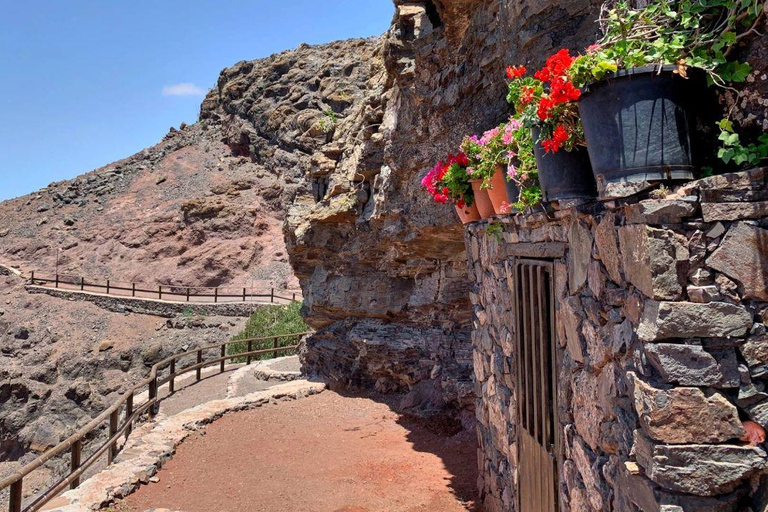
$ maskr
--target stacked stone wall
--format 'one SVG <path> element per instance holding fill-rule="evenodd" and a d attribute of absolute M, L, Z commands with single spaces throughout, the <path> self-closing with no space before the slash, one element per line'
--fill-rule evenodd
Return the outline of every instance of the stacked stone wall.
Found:
<path fill-rule="evenodd" d="M 768 428 L 768 334 L 768 169 L 712 177 L 687 184 L 660 198 L 637 197 L 491 220 L 504 228 L 501 233 L 488 232 L 488 221 L 469 226 L 466 234 L 474 313 L 473 356 L 477 400 L 479 488 L 487 510 L 516 510 L 518 469 L 516 369 L 513 264 L 516 256 L 554 260 L 556 339 L 559 352 L 557 411 L 564 440 L 559 471 L 560 509 L 578 511 L 699 511 L 766 510 L 768 458 L 764 444 L 740 441 L 745 435 L 744 422 L 751 421 Z"/>

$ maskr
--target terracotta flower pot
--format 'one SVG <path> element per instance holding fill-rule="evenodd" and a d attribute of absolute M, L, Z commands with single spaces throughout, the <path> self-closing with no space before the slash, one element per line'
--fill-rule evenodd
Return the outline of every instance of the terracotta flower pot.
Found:
<path fill-rule="evenodd" d="M 482 219 L 488 219 L 495 213 L 494 208 L 489 196 L 487 189 L 481 189 L 482 180 L 470 180 L 474 195 L 476 205 Z"/>
<path fill-rule="evenodd" d="M 512 211 L 508 197 L 504 173 L 501 166 L 497 166 L 495 171 L 491 178 L 491 184 L 490 188 L 486 189 L 496 214 L 508 214 Z"/>
<path fill-rule="evenodd" d="M 470 206 L 465 206 L 461 208 L 457 205 L 455 205 L 456 210 L 459 217 L 462 223 L 465 224 L 479 220 L 480 220 L 480 215 L 478 211 L 477 207 L 475 203 Z"/>

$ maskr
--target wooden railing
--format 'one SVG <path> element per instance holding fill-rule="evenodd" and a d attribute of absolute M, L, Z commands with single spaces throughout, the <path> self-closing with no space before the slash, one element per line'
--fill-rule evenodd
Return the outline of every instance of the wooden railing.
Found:
<path fill-rule="evenodd" d="M 136 422 L 146 413 L 149 419 L 153 419 L 159 411 L 160 400 L 158 396 L 158 388 L 167 383 L 169 394 L 174 392 L 176 378 L 192 371 L 196 371 L 196 382 L 201 380 L 201 369 L 218 363 L 222 374 L 225 370 L 225 361 L 245 358 L 246 364 L 250 364 L 253 357 L 272 353 L 272 357 L 296 349 L 298 345 L 279 346 L 279 340 L 289 338 L 300 338 L 310 332 L 229 341 L 195 349 L 174 355 L 155 364 L 152 368 L 148 377 L 134 386 L 117 400 L 114 404 L 68 438 L 0 482 L 0 491 L 10 487 L 9 512 L 29 512 L 38 510 L 69 486 L 71 490 L 77 487 L 84 472 L 106 454 L 108 465 L 112 463 L 118 452 L 118 440 L 123 435 L 127 438 Z M 71 453 L 69 473 L 38 496 L 22 509 L 24 478 L 53 458 L 67 452 Z M 83 441 L 108 421 L 109 438 L 83 460 Z M 196 354 L 196 363 L 180 369 L 175 368 L 178 360 Z M 136 392 L 148 387 L 148 399 L 143 403 L 135 406 L 134 399 Z M 227 345 L 246 344 L 247 351 L 226 355 Z M 254 343 L 272 342 L 272 348 L 252 350 Z M 219 357 L 204 361 L 203 354 L 217 349 Z M 168 375 L 160 379 L 157 373 L 166 368 L 170 369 Z"/>
<path fill-rule="evenodd" d="M 45 277 L 33 271 L 28 278 L 31 284 L 80 291 L 93 291 L 102 292 L 108 295 L 117 296 L 173 300 L 184 302 L 212 303 L 227 302 L 240 302 L 257 301 L 273 303 L 289 302 L 301 299 L 301 293 L 285 290 L 257 290 L 252 287 L 238 287 L 234 286 L 218 287 L 199 287 L 179 285 L 160 285 L 150 288 L 148 284 L 119 282 L 108 279 L 98 280 L 94 278 L 61 274 L 57 274 Z"/>

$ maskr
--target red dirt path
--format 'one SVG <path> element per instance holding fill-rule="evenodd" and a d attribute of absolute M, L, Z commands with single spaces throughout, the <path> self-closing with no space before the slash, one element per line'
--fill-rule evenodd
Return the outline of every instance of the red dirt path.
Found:
<path fill-rule="evenodd" d="M 206 428 L 205 434 L 186 440 L 159 474 L 159 482 L 144 486 L 119 506 L 116 510 L 144 511 L 153 507 L 187 512 L 252 511 L 309 512 L 409 512 L 423 511 L 456 512 L 472 509 L 477 475 L 474 436 L 467 432 L 451 437 L 430 430 L 424 424 L 394 413 L 387 404 L 360 397 L 347 397 L 328 391 L 315 396 L 225 416 Z"/>

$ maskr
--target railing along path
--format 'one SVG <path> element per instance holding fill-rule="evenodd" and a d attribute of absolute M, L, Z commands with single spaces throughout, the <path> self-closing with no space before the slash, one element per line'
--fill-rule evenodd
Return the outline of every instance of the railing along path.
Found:
<path fill-rule="evenodd" d="M 21 276 L 29 279 L 30 284 L 51 287 L 58 289 L 81 291 L 103 291 L 107 295 L 119 297 L 148 298 L 162 300 L 171 300 L 175 299 L 182 302 L 200 303 L 211 302 L 215 303 L 224 302 L 241 302 L 256 301 L 260 299 L 274 303 L 282 301 L 292 302 L 297 300 L 297 292 L 276 290 L 272 288 L 268 291 L 261 291 L 251 287 L 237 287 L 233 286 L 219 287 L 201 287 L 178 285 L 159 285 L 155 288 L 149 288 L 147 284 L 118 282 L 108 279 L 100 281 L 82 276 L 59 274 L 45 277 L 32 271 L 30 276 Z M 279 295 L 281 293 L 290 294 L 290 297 Z"/>
<path fill-rule="evenodd" d="M 253 357 L 271 353 L 274 359 L 277 354 L 295 350 L 297 345 L 279 346 L 278 340 L 295 337 L 300 338 L 310 332 L 290 334 L 230 341 L 198 348 L 174 355 L 155 364 L 152 368 L 148 377 L 134 386 L 117 400 L 114 404 L 68 438 L 0 482 L 0 491 L 10 487 L 9 512 L 29 512 L 38 510 L 69 486 L 71 490 L 77 487 L 84 472 L 106 453 L 108 465 L 112 463 L 118 452 L 118 439 L 125 434 L 126 441 L 135 423 L 146 413 L 151 421 L 159 411 L 158 388 L 167 383 L 169 387 L 169 396 L 174 392 L 175 378 L 192 371 L 196 371 L 196 383 L 202 379 L 201 369 L 219 363 L 221 373 L 225 372 L 225 361 L 244 358 L 249 366 Z M 33 500 L 26 507 L 22 508 L 24 478 L 53 458 L 68 451 L 72 455 L 69 473 Z M 108 421 L 110 437 L 82 461 L 83 441 L 100 426 Z M 137 406 L 133 403 L 136 392 L 147 386 L 149 399 Z M 226 346 L 243 343 L 247 345 L 246 352 L 226 355 Z M 196 363 L 180 369 L 175 368 L 179 359 L 196 354 Z M 203 353 L 218 348 L 220 356 L 203 362 Z M 273 347 L 265 349 L 252 350 L 254 344 L 272 340 Z M 159 371 L 169 367 L 169 374 L 163 378 L 158 377 Z M 121 408 L 124 412 L 122 423 L 120 417 Z"/>

